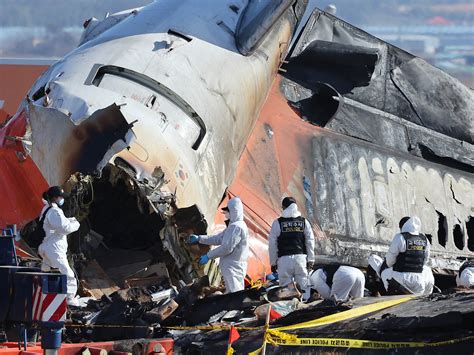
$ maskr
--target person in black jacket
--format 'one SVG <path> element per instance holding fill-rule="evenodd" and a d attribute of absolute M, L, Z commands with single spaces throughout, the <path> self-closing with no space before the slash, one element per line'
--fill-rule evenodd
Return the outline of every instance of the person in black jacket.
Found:
<path fill-rule="evenodd" d="M 280 286 L 286 286 L 293 281 L 297 282 L 304 291 L 308 283 L 308 270 L 311 270 L 315 259 L 314 246 L 314 237 L 311 225 L 301 214 L 293 197 L 285 197 L 282 202 L 283 211 L 281 217 L 274 221 L 268 238 L 269 242 L 269 255 L 272 272 L 278 271 L 279 281 Z"/>

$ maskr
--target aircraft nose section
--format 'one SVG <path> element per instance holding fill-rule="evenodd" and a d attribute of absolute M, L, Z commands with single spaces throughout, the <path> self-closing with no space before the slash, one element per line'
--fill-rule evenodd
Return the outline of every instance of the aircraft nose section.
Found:
<path fill-rule="evenodd" d="M 47 189 L 47 183 L 37 166 L 27 154 L 24 147 L 25 143 L 24 138 L 26 131 L 27 124 L 26 117 L 26 112 L 23 110 L 0 129 L 0 195 L 2 199 L 0 203 L 0 228 L 4 228 L 8 224 L 15 224 L 22 226 L 31 220 L 37 217 L 40 212 L 43 205 L 41 199 L 42 192 Z"/>

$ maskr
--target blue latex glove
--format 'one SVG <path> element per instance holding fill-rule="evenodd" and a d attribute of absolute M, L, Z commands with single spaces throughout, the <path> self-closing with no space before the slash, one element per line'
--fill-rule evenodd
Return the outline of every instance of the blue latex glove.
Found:
<path fill-rule="evenodd" d="M 209 258 L 207 254 L 203 254 L 205 255 L 202 255 L 199 259 L 198 263 L 201 265 L 203 265 L 207 263 L 208 261 L 209 263 Z"/>
<path fill-rule="evenodd" d="M 266 280 L 271 281 L 277 280 L 278 278 L 278 274 L 279 273 L 276 272 L 266 275 Z"/>
<path fill-rule="evenodd" d="M 200 236 L 192 234 L 192 235 L 189 236 L 186 242 L 187 245 L 191 245 L 198 244 L 200 239 Z"/>

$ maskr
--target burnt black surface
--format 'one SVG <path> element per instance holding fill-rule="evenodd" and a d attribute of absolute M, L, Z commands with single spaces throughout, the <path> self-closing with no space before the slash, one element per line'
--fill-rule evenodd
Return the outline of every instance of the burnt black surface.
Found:
<path fill-rule="evenodd" d="M 315 40 L 308 45 L 298 56 L 292 58 L 285 68 L 287 71 L 287 77 L 296 81 L 305 87 L 312 88 L 316 86 L 320 83 L 325 83 L 333 87 L 341 94 L 345 94 L 350 93 L 355 87 L 368 86 L 378 58 L 378 53 L 376 49 L 342 43 L 332 42 L 320 40 Z"/>
<path fill-rule="evenodd" d="M 474 336 L 474 293 L 455 293 L 453 294 L 438 294 L 410 301 L 394 307 L 363 317 L 319 327 L 288 331 L 301 337 L 316 338 L 337 338 L 358 339 L 393 342 L 437 342 Z M 328 347 L 267 346 L 267 353 L 289 353 L 293 354 L 322 353 L 341 353 L 370 354 L 374 353 L 423 354 L 445 353 L 449 351 L 454 351 L 458 354 L 471 354 L 474 346 L 474 339 L 470 339 L 455 344 L 433 347 L 402 349 L 404 348 L 382 350 L 378 349 L 352 349 Z M 201 334 L 199 338 L 184 337 L 176 341 L 182 353 L 189 349 L 189 353 L 208 354 L 225 350 L 228 331 L 217 334 Z M 263 331 L 241 331 L 241 338 L 232 345 L 237 353 L 246 353 L 256 350 L 262 345 Z M 329 309 L 325 303 L 315 306 L 314 311 L 319 307 Z"/>
<path fill-rule="evenodd" d="M 233 293 L 210 297 L 198 300 L 192 305 L 182 310 L 183 317 L 186 321 L 186 325 L 195 325 L 206 322 L 208 321 L 210 317 L 223 311 L 242 310 L 249 310 L 263 303 L 260 299 L 261 291 L 256 289 L 249 289 Z"/>
<path fill-rule="evenodd" d="M 145 312 L 151 310 L 155 305 L 149 296 L 154 290 L 145 288 L 132 288 L 118 291 L 110 295 L 111 302 L 103 307 L 102 311 L 95 322 L 95 325 L 107 325 L 107 327 L 94 327 L 92 333 L 92 341 L 130 339 L 149 338 L 153 335 L 148 328 L 149 323 L 141 319 Z M 135 327 L 121 327 L 122 325 L 127 326 L 137 326 Z M 117 328 L 112 326 L 117 324 Z"/>
<path fill-rule="evenodd" d="M 210 286 L 209 279 L 207 275 L 199 279 L 194 281 L 191 285 L 186 286 L 181 289 L 178 295 L 174 300 L 181 306 L 191 306 L 198 298 L 202 293 L 204 288 Z"/>
<path fill-rule="evenodd" d="M 334 88 L 327 84 L 319 83 L 314 83 L 313 88 L 312 95 L 295 103 L 289 103 L 295 108 L 301 112 L 303 118 L 319 126 L 324 127 L 336 114 L 340 106 L 340 102 L 333 97 L 337 97 L 342 101 L 342 97 Z"/>
<path fill-rule="evenodd" d="M 181 230 L 193 230 L 194 233 L 202 235 L 206 233 L 208 225 L 203 214 L 197 205 L 191 205 L 193 206 L 178 209 L 173 217 L 177 226 Z"/>
<path fill-rule="evenodd" d="M 303 32 L 286 65 L 284 76 L 300 86 L 299 94 L 287 96 L 290 101 L 297 102 L 309 95 L 304 90 L 314 90 L 317 83 L 325 83 L 331 85 L 343 96 L 456 139 L 463 140 L 472 144 L 474 140 L 474 132 L 472 128 L 474 95 L 471 90 L 452 77 L 422 60 L 367 33 L 331 15 L 316 9 Z"/>
<path fill-rule="evenodd" d="M 114 104 L 104 109 L 96 111 L 93 115 L 84 122 L 75 127 L 70 138 L 72 144 L 77 142 L 80 148 L 74 155 L 70 157 L 70 166 L 74 167 L 72 171 L 77 171 L 86 174 L 96 174 L 98 164 L 103 158 L 105 154 L 116 141 L 121 140 L 125 142 L 125 136 L 130 127 L 120 111 L 120 108 Z"/>
<path fill-rule="evenodd" d="M 326 300 L 313 307 L 307 308 L 302 309 L 294 311 L 283 317 L 273 321 L 272 325 L 277 326 L 284 326 L 303 322 L 308 321 L 332 314 L 333 314 L 348 310 L 351 308 L 350 306 L 341 304 L 337 304 L 330 300 Z"/>
<path fill-rule="evenodd" d="M 139 188 L 133 184 L 131 186 L 126 173 L 119 173 L 124 177 L 120 179 L 110 179 L 111 167 L 107 166 L 103 171 L 101 178 L 94 181 L 94 200 L 91 206 L 89 216 L 89 221 L 92 229 L 104 236 L 104 243 L 118 249 L 137 249 L 142 250 L 146 249 L 151 252 L 157 260 L 163 253 L 159 237 L 159 233 L 164 224 L 161 218 L 158 214 L 149 212 L 150 207 L 148 202 L 145 198 L 141 197 L 141 192 Z M 111 183 L 111 180 L 115 181 L 115 185 Z M 148 249 L 154 247 L 153 251 Z"/>

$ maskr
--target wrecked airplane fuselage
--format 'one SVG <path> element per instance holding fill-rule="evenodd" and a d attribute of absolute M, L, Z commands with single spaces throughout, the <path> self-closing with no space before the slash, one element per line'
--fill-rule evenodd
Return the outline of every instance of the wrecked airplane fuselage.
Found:
<path fill-rule="evenodd" d="M 431 241 L 432 267 L 457 270 L 461 260 L 474 254 L 474 124 L 474 93 L 460 82 L 420 59 L 388 44 L 320 10 L 315 10 L 305 26 L 272 89 L 240 162 L 235 187 L 244 201 L 258 203 L 260 214 L 268 216 L 267 223 L 278 216 L 281 197 L 285 192 L 295 196 L 308 218 L 322 229 L 317 238 L 316 251 L 321 261 L 342 262 L 366 268 L 368 255 L 374 253 L 385 254 L 393 237 L 398 231 L 398 221 L 405 215 L 419 215 L 423 224 L 423 231 Z M 264 204 L 252 196 L 266 196 Z M 250 173 L 258 169 L 259 175 Z"/>
<path fill-rule="evenodd" d="M 48 70 L 29 93 L 31 102 L 22 107 L 28 112 L 30 144 L 25 144 L 49 184 L 69 181 L 78 192 L 92 187 L 96 194 L 95 204 L 85 197 L 80 209 L 84 216 L 96 216 L 93 224 L 106 238 L 127 248 L 127 235 L 136 233 L 120 226 L 144 223 L 157 226 L 163 242 L 182 274 L 190 275 L 192 260 L 184 252 L 179 232 L 203 231 L 213 222 L 216 209 L 228 185 L 230 193 L 242 197 L 250 230 L 254 234 L 252 252 L 259 249 L 260 277 L 267 268 L 265 238 L 273 220 L 279 215 L 281 198 L 286 194 L 294 195 L 319 236 L 316 251 L 323 261 L 329 259 L 364 267 L 368 253 L 385 253 L 403 215 L 419 214 L 432 243 L 433 266 L 456 270 L 460 259 L 474 255 L 473 100 L 472 90 L 420 59 L 390 45 L 322 11 L 315 10 L 290 51 L 280 75 L 271 83 L 306 2 L 279 1 L 200 4 L 199 9 L 191 2 L 164 2 L 110 16 L 103 21 L 89 20 L 80 47 Z M 138 234 L 156 237 L 157 230 L 144 228 Z M 131 207 L 147 218 L 138 220 L 127 212 Z M 147 216 L 160 216 L 160 220 L 150 223 Z M 54 120 L 59 120 L 59 131 L 52 130 Z M 35 120 L 48 129 L 35 129 Z M 191 248 L 192 256 L 204 251 Z M 214 224 L 213 231 L 224 226 Z"/>
<path fill-rule="evenodd" d="M 235 174 L 236 166 L 282 60 L 286 54 L 291 37 L 305 6 L 291 1 L 204 1 L 156 1 L 145 7 L 115 15 L 100 22 L 96 20 L 87 21 L 81 44 L 78 48 L 53 65 L 37 80 L 20 110 L 25 113 L 28 124 L 25 139 L 29 141 L 26 149 L 49 185 L 67 184 L 72 194 L 69 210 L 87 219 L 89 227 L 106 237 L 127 229 L 130 238 L 139 239 L 143 229 L 140 224 L 149 222 L 149 214 L 157 214 L 163 219 L 158 231 L 151 227 L 156 239 L 161 236 L 163 247 L 171 254 L 183 277 L 190 277 L 193 269 L 192 259 L 183 252 L 182 237 L 192 232 L 205 234 L 214 220 L 215 212 Z M 136 197 L 136 208 L 144 217 L 142 221 L 128 219 L 119 211 L 100 214 L 100 210 L 118 210 L 110 201 L 121 202 L 120 198 L 99 198 L 85 203 L 74 195 L 89 188 L 89 194 L 101 197 L 101 188 L 107 188 L 109 194 L 130 194 Z M 105 218 L 88 217 L 92 209 Z M 121 225 L 128 222 L 136 225 L 136 229 Z"/>

